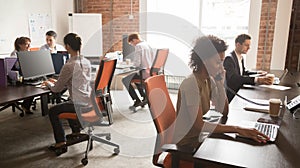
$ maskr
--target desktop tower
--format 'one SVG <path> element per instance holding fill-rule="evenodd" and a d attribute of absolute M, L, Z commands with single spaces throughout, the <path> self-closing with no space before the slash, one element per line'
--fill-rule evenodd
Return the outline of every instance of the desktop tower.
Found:
<path fill-rule="evenodd" d="M 7 86 L 7 77 L 6 66 L 5 59 L 2 59 L 1 57 L 0 62 L 0 87 L 4 87 Z"/>

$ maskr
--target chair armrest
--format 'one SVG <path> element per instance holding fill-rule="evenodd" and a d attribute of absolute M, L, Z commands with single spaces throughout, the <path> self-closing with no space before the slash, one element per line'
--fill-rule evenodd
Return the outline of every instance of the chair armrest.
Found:
<path fill-rule="evenodd" d="M 181 164 L 181 162 L 179 161 L 193 162 L 193 157 L 194 153 L 198 150 L 196 148 L 185 146 L 178 146 L 175 144 L 165 144 L 162 146 L 162 150 L 170 153 L 172 158 L 171 165 L 172 168 L 179 168 Z"/>
<path fill-rule="evenodd" d="M 165 144 L 162 146 L 162 150 L 166 152 L 171 152 L 169 153 L 178 152 L 184 154 L 191 154 L 191 155 L 195 153 L 197 149 L 195 148 L 190 147 L 186 146 L 179 146 L 175 144 Z"/>

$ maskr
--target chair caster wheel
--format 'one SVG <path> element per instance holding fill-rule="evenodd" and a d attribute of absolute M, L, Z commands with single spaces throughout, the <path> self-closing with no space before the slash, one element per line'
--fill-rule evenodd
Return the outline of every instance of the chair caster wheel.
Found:
<path fill-rule="evenodd" d="M 111 140 L 111 136 L 106 136 L 106 140 Z"/>
<path fill-rule="evenodd" d="M 20 117 L 24 117 L 24 112 L 23 112 L 19 114 Z"/>
<path fill-rule="evenodd" d="M 81 161 L 81 162 L 84 166 L 88 164 L 88 159 L 87 158 L 83 158 Z"/>
<path fill-rule="evenodd" d="M 115 148 L 114 150 L 114 154 L 118 155 L 120 151 L 120 149 L 119 148 Z"/>

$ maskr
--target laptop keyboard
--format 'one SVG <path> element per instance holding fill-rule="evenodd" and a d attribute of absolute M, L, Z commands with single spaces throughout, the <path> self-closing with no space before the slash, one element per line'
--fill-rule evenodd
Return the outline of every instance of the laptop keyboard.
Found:
<path fill-rule="evenodd" d="M 255 125 L 255 129 L 256 129 L 261 132 L 268 136 L 271 139 L 268 141 L 275 141 L 277 134 L 279 126 L 277 125 L 264 123 L 256 122 Z"/>

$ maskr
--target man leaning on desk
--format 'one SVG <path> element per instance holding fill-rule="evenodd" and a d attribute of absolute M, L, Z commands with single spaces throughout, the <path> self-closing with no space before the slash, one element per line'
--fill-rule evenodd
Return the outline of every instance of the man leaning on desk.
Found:
<path fill-rule="evenodd" d="M 251 41 L 251 37 L 249 35 L 245 34 L 241 34 L 236 37 L 235 42 L 235 50 L 231 52 L 229 56 L 226 56 L 226 57 L 223 64 L 226 71 L 226 91 L 228 99 L 230 103 L 234 96 L 243 85 L 244 84 L 248 84 L 252 85 L 259 84 L 264 84 L 268 85 L 272 84 L 272 78 L 268 77 L 265 76 L 267 72 L 263 71 L 250 72 L 245 69 L 243 58 L 243 55 L 247 53 L 250 48 Z M 256 77 L 251 77 L 248 75 L 252 75 L 253 74 L 260 74 L 260 76 Z"/>

